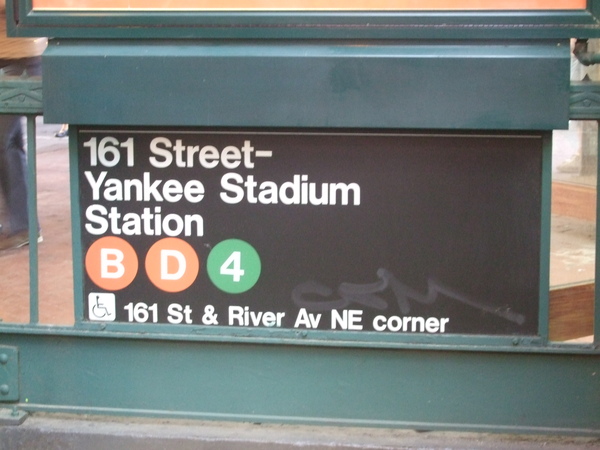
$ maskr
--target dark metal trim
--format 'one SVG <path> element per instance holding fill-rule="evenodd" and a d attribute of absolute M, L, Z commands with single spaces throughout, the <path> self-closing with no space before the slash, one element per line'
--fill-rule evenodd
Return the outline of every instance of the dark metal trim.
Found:
<path fill-rule="evenodd" d="M 587 8 L 580 10 L 502 11 L 400 11 L 383 12 L 363 11 L 182 11 L 33 11 L 31 0 L 16 0 L 7 4 L 9 23 L 9 36 L 44 36 L 68 38 L 165 38 L 169 39 L 182 38 L 321 39 L 469 39 L 587 38 L 600 36 L 599 0 L 588 0 Z"/>

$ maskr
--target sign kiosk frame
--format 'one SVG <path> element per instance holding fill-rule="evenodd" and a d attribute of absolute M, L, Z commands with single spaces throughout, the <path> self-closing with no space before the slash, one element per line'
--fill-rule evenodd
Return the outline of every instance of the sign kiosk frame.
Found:
<path fill-rule="evenodd" d="M 1 324 L 0 342 L 20 363 L 9 376 L 19 392 L 7 400 L 26 411 L 56 411 L 230 420 L 454 430 L 561 433 L 596 436 L 600 428 L 599 317 L 597 300 L 592 344 L 564 344 L 548 339 L 551 130 L 568 127 L 570 39 L 600 36 L 597 0 L 565 10 L 297 11 L 98 8 L 50 9 L 25 0 L 8 3 L 9 31 L 13 36 L 53 36 L 43 57 L 44 120 L 70 124 L 75 323 L 73 327 Z M 48 381 L 58 377 L 65 382 L 49 389 Z M 63 349 L 58 355 L 48 351 L 54 344 Z M 92 383 L 83 373 L 98 372 Z"/>
<path fill-rule="evenodd" d="M 419 9 L 423 3 L 407 0 L 373 10 L 370 4 L 359 4 L 353 9 L 324 1 L 312 3 L 312 8 L 278 7 L 278 2 L 271 8 L 253 6 L 252 2 L 225 1 L 218 7 L 205 7 L 206 3 L 190 2 L 191 6 L 178 8 L 170 6 L 160 8 L 160 0 L 156 0 L 157 8 L 132 6 L 136 2 L 97 2 L 101 4 L 117 7 L 95 7 L 93 1 L 75 3 L 82 6 L 66 6 L 67 2 L 59 0 L 37 0 L 41 6 L 35 8 L 36 0 L 23 0 L 16 2 L 7 2 L 9 32 L 16 36 L 44 36 L 78 38 L 184 39 L 188 38 L 225 39 L 406 39 L 414 40 L 445 39 L 506 39 L 595 37 L 600 14 L 598 3 L 592 0 L 578 0 L 513 2 L 456 0 L 431 1 L 431 9 Z M 512 10 L 505 5 L 514 5 Z M 404 10 L 397 6 L 406 5 Z"/>

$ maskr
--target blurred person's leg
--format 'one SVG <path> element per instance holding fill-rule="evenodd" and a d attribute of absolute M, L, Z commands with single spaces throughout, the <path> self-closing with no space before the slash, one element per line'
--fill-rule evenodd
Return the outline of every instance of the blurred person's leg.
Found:
<path fill-rule="evenodd" d="M 27 197 L 27 165 L 23 142 L 23 138 L 20 117 L 11 115 L 0 115 L 0 183 L 5 202 L 9 220 L 7 234 L 11 235 L 28 230 Z"/>
<path fill-rule="evenodd" d="M 28 211 L 27 161 L 20 116 L 0 114 L 0 185 L 8 214 L 8 230 L 3 230 L 5 237 L 0 243 L 0 250 L 8 248 L 15 248 L 28 244 Z M 22 76 L 25 70 L 29 76 L 41 75 L 41 61 L 39 57 L 16 60 L 0 60 L 0 66 L 6 76 Z"/>

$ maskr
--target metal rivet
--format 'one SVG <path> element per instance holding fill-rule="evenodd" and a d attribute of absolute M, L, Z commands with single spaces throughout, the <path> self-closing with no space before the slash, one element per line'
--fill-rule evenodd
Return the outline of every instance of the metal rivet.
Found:
<path fill-rule="evenodd" d="M 10 391 L 10 389 L 8 385 L 7 384 L 3 384 L 1 385 L 0 386 L 0 394 L 4 395 L 8 395 Z"/>
<path fill-rule="evenodd" d="M 9 356 L 5 353 L 1 353 L 0 356 L 0 364 L 6 364 L 8 362 L 9 358 Z"/>

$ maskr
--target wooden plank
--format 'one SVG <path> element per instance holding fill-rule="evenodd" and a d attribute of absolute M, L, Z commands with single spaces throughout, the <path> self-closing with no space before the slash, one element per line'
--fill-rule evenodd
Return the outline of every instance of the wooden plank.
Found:
<path fill-rule="evenodd" d="M 595 188 L 586 186 L 559 182 L 552 182 L 552 213 L 558 215 L 571 217 L 593 222 L 596 220 L 596 200 L 597 196 Z"/>
<path fill-rule="evenodd" d="M 562 341 L 584 337 L 593 334 L 594 303 L 594 283 L 587 283 L 585 284 L 573 285 L 550 290 L 549 321 L 549 338 L 553 341 Z"/>

